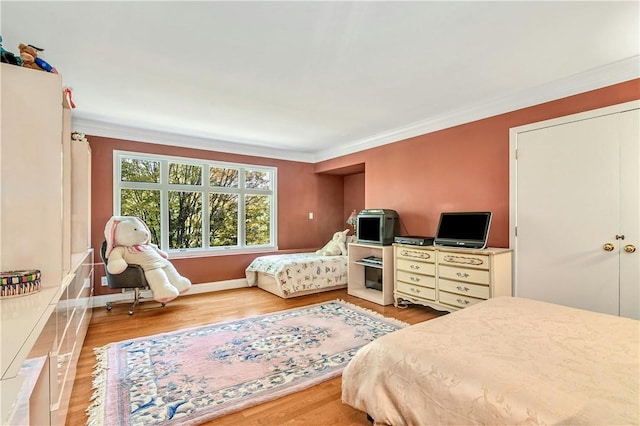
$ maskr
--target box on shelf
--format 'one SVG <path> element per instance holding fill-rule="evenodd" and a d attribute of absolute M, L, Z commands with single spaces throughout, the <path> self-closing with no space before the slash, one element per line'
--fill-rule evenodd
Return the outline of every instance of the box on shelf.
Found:
<path fill-rule="evenodd" d="M 40 270 L 24 270 L 20 271 L 12 271 L 0 272 L 0 299 L 21 296 L 34 293 L 39 291 L 41 287 L 41 274 Z"/>

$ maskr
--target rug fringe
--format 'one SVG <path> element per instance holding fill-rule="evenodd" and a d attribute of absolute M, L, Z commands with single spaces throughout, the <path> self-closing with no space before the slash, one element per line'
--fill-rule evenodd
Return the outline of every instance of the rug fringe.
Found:
<path fill-rule="evenodd" d="M 107 360 L 107 352 L 110 345 L 106 345 L 102 347 L 94 348 L 94 351 L 97 361 L 92 374 L 94 378 L 92 384 L 93 393 L 90 399 L 91 403 L 86 410 L 87 415 L 88 415 L 87 426 L 99 426 L 104 424 L 105 412 L 106 380 L 108 367 Z"/>
<path fill-rule="evenodd" d="M 341 299 L 337 299 L 334 301 L 345 305 L 352 309 L 361 311 L 367 314 L 377 317 L 400 327 L 406 327 L 410 325 L 410 324 L 400 320 L 392 317 L 388 317 L 374 310 L 362 307 L 352 303 L 345 301 Z"/>

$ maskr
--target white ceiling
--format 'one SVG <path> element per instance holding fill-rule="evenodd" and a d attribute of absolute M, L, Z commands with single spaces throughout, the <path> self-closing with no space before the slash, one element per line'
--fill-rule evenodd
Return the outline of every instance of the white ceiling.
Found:
<path fill-rule="evenodd" d="M 16 52 L 18 43 L 32 44 L 45 49 L 39 56 L 57 68 L 75 94 L 74 128 L 91 134 L 307 161 L 318 161 L 640 76 L 639 1 L 535 2 L 297 2 L 73 1 L 18 2 L 1 1 L 1 33 L 5 49 Z"/>

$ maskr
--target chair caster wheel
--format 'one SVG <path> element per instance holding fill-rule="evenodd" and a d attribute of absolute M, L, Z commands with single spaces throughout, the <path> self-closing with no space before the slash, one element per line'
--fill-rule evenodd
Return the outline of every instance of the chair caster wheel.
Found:
<path fill-rule="evenodd" d="M 131 316 L 135 313 L 133 312 L 135 311 L 131 310 L 127 313 Z"/>
<path fill-rule="evenodd" d="M 166 306 L 166 303 L 161 303 L 161 306 L 164 307 Z"/>
<path fill-rule="evenodd" d="M 112 310 L 112 306 L 110 305 L 106 305 L 106 307 L 107 311 L 111 311 Z"/>

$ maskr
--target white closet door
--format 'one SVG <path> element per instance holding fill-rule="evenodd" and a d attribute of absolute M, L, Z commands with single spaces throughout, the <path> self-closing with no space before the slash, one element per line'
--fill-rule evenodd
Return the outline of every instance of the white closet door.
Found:
<path fill-rule="evenodd" d="M 619 287 L 620 264 L 619 241 L 615 238 L 620 226 L 620 144 L 618 134 L 615 129 L 619 127 L 620 113 L 543 128 L 517 134 L 516 222 L 517 228 L 516 246 L 515 295 L 611 314 L 618 315 L 620 302 Z M 613 251 L 604 251 L 603 246 L 607 243 L 613 244 Z"/>
<path fill-rule="evenodd" d="M 619 241 L 620 257 L 620 315 L 631 318 L 640 319 L 640 111 L 638 109 L 620 114 L 618 126 L 621 144 L 621 168 L 620 179 L 622 183 L 621 190 L 621 232 L 626 238 Z M 635 247 L 635 252 L 630 253 L 625 250 L 626 245 L 630 249 Z"/>

